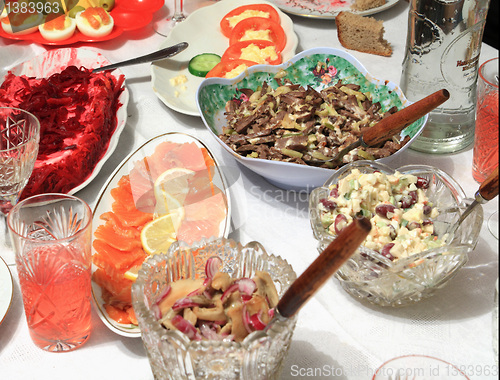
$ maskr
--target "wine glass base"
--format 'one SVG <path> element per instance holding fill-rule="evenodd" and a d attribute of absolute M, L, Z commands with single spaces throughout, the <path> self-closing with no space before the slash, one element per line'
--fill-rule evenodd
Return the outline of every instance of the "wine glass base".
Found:
<path fill-rule="evenodd" d="M 179 17 L 170 17 L 166 19 L 156 22 L 153 26 L 153 30 L 154 28 L 155 32 L 161 35 L 166 37 L 178 23 L 184 21 L 186 17 L 182 16 L 177 16 Z"/>
<path fill-rule="evenodd" d="M 489 218 L 487 224 L 490 232 L 498 241 L 499 237 L 499 225 L 498 221 L 499 215 L 498 211 L 495 211 Z"/>
<path fill-rule="evenodd" d="M 372 380 L 403 379 L 447 380 L 456 379 L 469 380 L 469 378 L 457 367 L 443 360 L 429 356 L 423 355 L 406 355 L 391 359 L 378 368 L 373 376 Z"/>

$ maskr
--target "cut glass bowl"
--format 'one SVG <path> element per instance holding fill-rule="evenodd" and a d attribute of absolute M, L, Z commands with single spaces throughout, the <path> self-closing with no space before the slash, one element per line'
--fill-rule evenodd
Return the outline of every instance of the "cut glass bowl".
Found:
<path fill-rule="evenodd" d="M 225 341 L 192 341 L 184 334 L 176 330 L 166 330 L 159 322 L 151 309 L 169 283 L 180 279 L 205 277 L 205 264 L 208 258 L 217 256 L 224 262 L 221 271 L 228 272 L 233 278 L 252 277 L 256 270 L 267 271 L 275 283 L 280 298 L 297 276 L 291 266 L 281 257 L 268 254 L 258 242 L 252 242 L 244 246 L 231 240 L 220 238 L 212 241 L 204 241 L 188 246 L 182 242 L 173 243 L 168 253 L 152 256 L 144 263 L 132 288 L 132 297 L 134 309 L 137 316 L 143 341 L 155 379 L 253 379 L 277 379 L 282 371 L 283 361 L 289 349 L 296 320 L 296 316 L 284 321 L 278 320 L 268 325 L 269 329 L 254 332 L 247 336 L 241 343 Z"/>
<path fill-rule="evenodd" d="M 476 247 L 483 219 L 483 211 L 481 206 L 477 206 L 454 233 L 446 237 L 449 227 L 456 222 L 463 211 L 473 200 L 466 198 L 464 191 L 454 179 L 444 172 L 434 167 L 422 165 L 407 165 L 394 170 L 383 164 L 370 161 L 357 161 L 343 167 L 327 180 L 323 186 L 315 189 L 311 193 L 309 207 L 311 225 L 315 238 L 319 241 L 318 248 L 320 252 L 335 238 L 321 223 L 320 199 L 329 198 L 329 186 L 336 183 L 356 168 L 363 173 L 371 173 L 375 171 L 392 174 L 396 171 L 415 175 L 427 179 L 430 185 L 426 192 L 427 197 L 439 211 L 439 216 L 433 220 L 436 234 L 447 242 L 444 246 L 428 250 L 392 261 L 373 250 L 360 246 L 354 255 L 336 272 L 335 276 L 346 291 L 358 299 L 382 306 L 402 306 L 413 303 L 430 296 L 456 275 L 459 269 L 467 263 L 469 253 Z"/>

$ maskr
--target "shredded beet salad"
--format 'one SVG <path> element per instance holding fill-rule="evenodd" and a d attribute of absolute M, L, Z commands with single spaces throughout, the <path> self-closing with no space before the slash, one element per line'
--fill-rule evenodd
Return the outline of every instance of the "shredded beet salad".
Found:
<path fill-rule="evenodd" d="M 41 124 L 39 152 L 33 173 L 23 193 L 22 198 L 42 193 L 53 192 L 66 193 L 86 180 L 91 174 L 96 165 L 106 152 L 111 137 L 117 127 L 116 111 L 121 105 L 118 99 L 123 90 L 124 77 L 116 78 L 108 72 L 95 73 L 83 67 L 69 66 L 66 69 L 47 78 L 34 78 L 23 75 L 17 76 L 9 72 L 0 88 L 0 105 L 20 108 L 28 111 L 37 116 Z"/>

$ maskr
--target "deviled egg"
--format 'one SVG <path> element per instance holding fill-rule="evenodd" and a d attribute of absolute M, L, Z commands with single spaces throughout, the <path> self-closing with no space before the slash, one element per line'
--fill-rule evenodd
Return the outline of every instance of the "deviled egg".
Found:
<path fill-rule="evenodd" d="M 43 15 L 39 13 L 14 13 L 0 19 L 0 23 L 3 29 L 6 33 L 19 36 L 24 35 L 30 34 L 37 31 L 39 26 L 43 21 Z"/>
<path fill-rule="evenodd" d="M 72 37 L 75 31 L 76 27 L 76 21 L 72 18 L 64 15 L 44 23 L 39 26 L 39 30 L 43 38 L 49 41 L 62 41 Z"/>
<path fill-rule="evenodd" d="M 76 24 L 79 31 L 83 34 L 89 37 L 102 37 L 107 35 L 111 33 L 113 29 L 114 23 L 112 16 L 102 7 L 90 7 L 83 11 L 76 14 Z"/>

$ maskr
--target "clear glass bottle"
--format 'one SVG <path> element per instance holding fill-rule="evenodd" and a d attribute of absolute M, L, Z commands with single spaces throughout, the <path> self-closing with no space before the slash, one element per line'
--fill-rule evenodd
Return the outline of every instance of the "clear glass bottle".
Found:
<path fill-rule="evenodd" d="M 450 92 L 450 99 L 430 113 L 428 121 L 422 133 L 411 146 L 412 149 L 429 153 L 450 153 L 463 149 L 473 142 L 474 136 L 476 93 L 476 86 L 482 37 L 490 0 L 410 0 L 407 41 L 401 83 L 401 89 L 410 101 L 416 101 L 444 87 Z"/>

